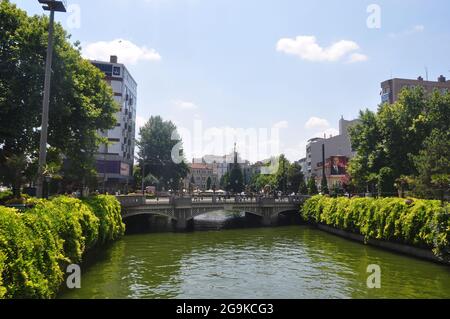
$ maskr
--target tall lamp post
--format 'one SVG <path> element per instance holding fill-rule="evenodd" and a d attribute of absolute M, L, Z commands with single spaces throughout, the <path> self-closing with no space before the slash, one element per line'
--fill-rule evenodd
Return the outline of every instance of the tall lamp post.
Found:
<path fill-rule="evenodd" d="M 42 116 L 42 120 L 40 141 L 39 162 L 37 181 L 37 198 L 43 198 L 44 171 L 46 165 L 47 149 L 48 120 L 50 93 L 51 71 L 53 47 L 54 15 L 55 12 L 66 12 L 66 5 L 65 1 L 49 0 L 37 0 L 42 4 L 45 11 L 50 11 L 50 16 L 48 36 L 48 43 L 46 59 L 45 73 L 44 92 Z"/>

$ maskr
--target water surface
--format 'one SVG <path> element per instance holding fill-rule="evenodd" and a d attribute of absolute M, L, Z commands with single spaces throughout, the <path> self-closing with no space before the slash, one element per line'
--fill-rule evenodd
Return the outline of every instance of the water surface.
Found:
<path fill-rule="evenodd" d="M 443 266 L 356 243 L 306 226 L 291 226 L 289 227 L 245 229 L 184 233 L 165 233 L 127 236 L 97 256 L 93 264 L 82 268 L 82 289 L 63 292 L 59 298 L 263 298 L 415 298 L 450 298 L 450 267 Z M 366 283 L 368 275 L 367 266 L 376 263 L 381 267 L 381 289 L 368 289 Z"/>

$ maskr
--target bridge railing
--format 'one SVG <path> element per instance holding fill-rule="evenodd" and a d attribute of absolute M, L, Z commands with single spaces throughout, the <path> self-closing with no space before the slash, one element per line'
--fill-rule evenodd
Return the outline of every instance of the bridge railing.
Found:
<path fill-rule="evenodd" d="M 145 205 L 146 200 L 144 196 L 137 196 L 139 195 L 133 196 L 127 196 L 123 195 L 125 196 L 116 196 L 117 199 L 120 203 L 122 207 L 134 207 L 136 206 Z"/>

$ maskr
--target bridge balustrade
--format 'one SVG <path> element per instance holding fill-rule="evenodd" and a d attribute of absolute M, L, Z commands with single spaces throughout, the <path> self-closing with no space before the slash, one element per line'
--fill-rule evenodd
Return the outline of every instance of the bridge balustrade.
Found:
<path fill-rule="evenodd" d="M 116 196 L 122 207 L 132 207 L 136 206 L 145 205 L 145 197 L 141 195 L 139 197 L 138 195 L 134 196 L 128 196 L 125 195 L 121 196 Z"/>

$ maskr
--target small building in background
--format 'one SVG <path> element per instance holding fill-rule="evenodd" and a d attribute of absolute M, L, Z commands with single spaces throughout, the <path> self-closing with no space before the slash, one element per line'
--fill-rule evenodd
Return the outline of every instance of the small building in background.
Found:
<path fill-rule="evenodd" d="M 208 178 L 212 179 L 211 180 L 211 189 L 215 185 L 217 190 L 219 187 L 219 183 L 218 176 L 214 173 L 213 169 L 209 164 L 201 163 L 194 163 L 189 164 L 190 171 L 185 180 L 185 188 L 188 189 L 190 184 L 194 185 L 194 190 L 199 189 L 197 190 L 204 191 L 208 190 L 207 184 L 208 182 Z"/>

